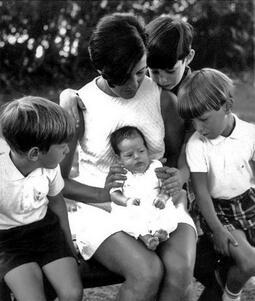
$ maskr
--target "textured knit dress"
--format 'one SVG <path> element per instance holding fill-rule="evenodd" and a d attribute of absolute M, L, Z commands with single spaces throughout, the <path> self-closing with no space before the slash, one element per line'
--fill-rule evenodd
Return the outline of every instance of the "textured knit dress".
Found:
<path fill-rule="evenodd" d="M 120 97 L 109 96 L 99 89 L 96 83 L 97 77 L 78 91 L 81 98 L 86 108 L 84 112 L 85 130 L 79 146 L 79 175 L 76 180 L 87 185 L 98 187 L 104 187 L 105 179 L 108 173 L 110 167 L 116 160 L 114 153 L 110 145 L 110 134 L 119 128 L 127 125 L 136 127 L 144 134 L 152 160 L 162 158 L 164 151 L 164 126 L 161 114 L 160 101 L 160 91 L 156 84 L 149 78 L 145 77 L 135 96 L 130 99 L 124 99 Z M 122 225 L 116 220 L 112 218 L 110 213 L 95 206 L 79 203 L 78 210 L 74 213 L 70 219 L 70 225 L 73 233 L 75 234 L 78 246 L 82 255 L 85 259 L 89 259 L 104 240 L 114 233 L 124 230 Z"/>

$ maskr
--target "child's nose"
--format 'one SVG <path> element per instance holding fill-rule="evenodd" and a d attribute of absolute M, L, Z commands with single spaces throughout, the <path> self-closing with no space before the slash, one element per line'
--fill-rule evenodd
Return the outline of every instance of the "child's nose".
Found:
<path fill-rule="evenodd" d="M 134 158 L 137 159 L 139 158 L 139 153 L 135 152 L 137 153 L 134 153 Z"/>

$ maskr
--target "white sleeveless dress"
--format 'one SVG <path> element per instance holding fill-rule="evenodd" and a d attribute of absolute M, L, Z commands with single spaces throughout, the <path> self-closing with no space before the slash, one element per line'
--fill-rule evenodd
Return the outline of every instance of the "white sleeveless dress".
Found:
<path fill-rule="evenodd" d="M 160 101 L 160 91 L 156 84 L 149 78 L 145 77 L 135 96 L 130 99 L 125 99 L 118 97 L 113 97 L 106 94 L 98 88 L 96 82 L 98 77 L 80 89 L 78 93 L 85 105 L 86 109 L 84 113 L 85 127 L 85 132 L 80 142 L 79 149 L 79 174 L 76 180 L 87 185 L 98 187 L 104 187 L 105 179 L 108 173 L 110 165 L 116 161 L 115 156 L 111 148 L 109 139 L 112 132 L 121 127 L 128 125 L 137 127 L 142 131 L 146 139 L 150 153 L 152 159 L 158 159 L 162 157 L 164 153 L 164 126 L 161 114 Z M 69 215 L 72 233 L 76 236 L 77 244 L 83 257 L 88 260 L 104 240 L 111 235 L 122 230 L 122 226 L 118 221 L 113 219 L 110 213 L 91 205 L 79 203 L 77 211 Z"/>

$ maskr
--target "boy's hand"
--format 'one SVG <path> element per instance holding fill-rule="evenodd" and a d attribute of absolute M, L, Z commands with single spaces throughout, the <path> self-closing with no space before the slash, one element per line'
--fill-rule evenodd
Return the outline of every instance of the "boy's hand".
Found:
<path fill-rule="evenodd" d="M 60 105 L 67 110 L 67 111 L 75 121 L 76 123 L 76 127 L 79 127 L 80 120 L 79 115 L 78 108 L 82 110 L 86 110 L 86 109 L 79 95 L 76 90 L 70 89 L 66 89 L 62 91 L 60 95 Z"/>
<path fill-rule="evenodd" d="M 226 229 L 222 227 L 222 229 L 214 232 L 213 235 L 213 239 L 216 251 L 224 255 L 229 256 L 230 256 L 229 248 L 229 244 L 231 244 L 234 246 L 238 246 L 238 243 L 230 232 Z"/>
<path fill-rule="evenodd" d="M 136 205 L 134 206 L 139 206 L 140 204 L 140 199 L 136 198 L 128 198 L 127 201 L 127 206 Z"/>
<path fill-rule="evenodd" d="M 182 179 L 181 174 L 179 170 L 175 168 L 171 168 L 166 166 L 162 167 L 160 167 L 155 169 L 155 172 L 157 176 L 162 182 L 162 189 L 163 191 L 171 196 L 173 196 L 179 193 L 182 188 L 183 184 L 184 184 Z"/>
<path fill-rule="evenodd" d="M 155 207 L 160 209 L 164 209 L 166 204 L 166 199 L 164 197 L 158 196 L 154 201 L 153 203 Z"/>

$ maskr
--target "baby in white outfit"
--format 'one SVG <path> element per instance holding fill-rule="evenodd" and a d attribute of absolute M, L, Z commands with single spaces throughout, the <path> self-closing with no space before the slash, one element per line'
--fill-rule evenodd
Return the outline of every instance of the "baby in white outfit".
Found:
<path fill-rule="evenodd" d="M 159 160 L 151 160 L 149 154 L 145 138 L 139 129 L 130 126 L 126 126 L 114 132 L 111 136 L 111 144 L 114 151 L 120 161 L 127 170 L 127 178 L 123 185 L 122 189 L 118 188 L 111 190 L 112 209 L 111 213 L 117 221 L 121 223 L 124 231 L 133 236 L 142 240 L 149 249 L 155 250 L 160 242 L 167 240 L 170 233 L 174 231 L 177 227 L 178 221 L 178 215 L 174 203 L 178 199 L 185 196 L 185 192 L 182 190 L 178 196 L 173 198 L 161 190 L 161 184 L 155 173 L 155 168 L 163 166 Z"/>

